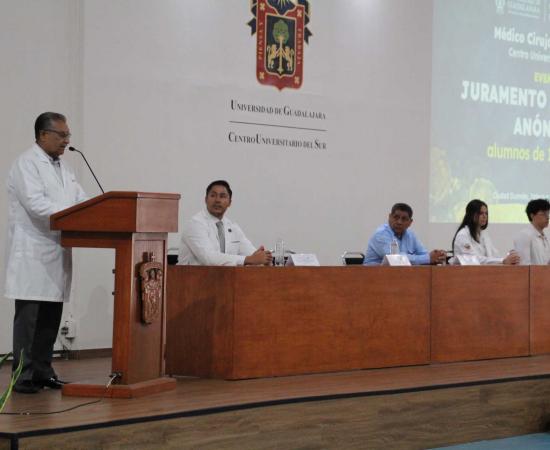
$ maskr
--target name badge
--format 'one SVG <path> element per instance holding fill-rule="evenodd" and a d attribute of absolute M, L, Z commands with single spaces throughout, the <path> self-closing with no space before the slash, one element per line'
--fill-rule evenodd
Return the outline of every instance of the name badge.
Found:
<path fill-rule="evenodd" d="M 315 254 L 290 254 L 287 261 L 285 266 L 320 266 L 319 262 Z"/>
<path fill-rule="evenodd" d="M 393 266 L 411 266 L 410 260 L 409 259 L 406 255 L 402 254 L 387 254 L 386 256 L 385 254 L 383 261 L 382 260 L 382 265 Z"/>

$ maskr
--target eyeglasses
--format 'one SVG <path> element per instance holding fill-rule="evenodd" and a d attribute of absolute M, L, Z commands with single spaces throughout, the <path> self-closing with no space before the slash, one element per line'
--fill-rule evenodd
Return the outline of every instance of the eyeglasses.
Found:
<path fill-rule="evenodd" d="M 407 223 L 411 221 L 411 218 L 407 215 L 402 215 L 393 213 L 391 216 L 394 221 L 400 221 L 404 223 Z"/>
<path fill-rule="evenodd" d="M 49 129 L 42 130 L 46 132 L 51 132 L 56 134 L 62 139 L 66 139 L 71 137 L 72 136 L 71 133 L 62 132 L 57 130 Z"/>

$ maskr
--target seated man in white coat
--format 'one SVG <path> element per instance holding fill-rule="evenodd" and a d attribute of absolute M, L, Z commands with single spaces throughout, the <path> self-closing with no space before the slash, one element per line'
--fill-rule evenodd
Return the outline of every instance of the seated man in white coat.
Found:
<path fill-rule="evenodd" d="M 70 133 L 65 116 L 58 113 L 47 112 L 40 115 L 35 122 L 35 144 L 17 158 L 10 170 L 7 183 L 9 203 L 5 292 L 5 297 L 15 299 L 15 311 L 13 337 L 14 370 L 18 367 L 22 355 L 22 371 L 14 389 L 18 392 L 31 394 L 39 392 L 42 388 L 61 389 L 63 382 L 58 379 L 51 363 L 53 350 L 62 314 L 63 303 L 68 302 L 71 284 L 71 249 L 60 246 L 60 232 L 50 230 L 50 215 L 85 200 L 86 196 L 71 170 L 60 159 L 69 143 Z"/>
<path fill-rule="evenodd" d="M 528 226 L 521 230 L 514 240 L 514 250 L 520 255 L 520 264 L 525 265 L 546 265 L 550 263 L 550 244 L 544 230 L 549 225 L 550 203 L 545 199 L 536 199 L 529 202 L 526 208 L 526 213 L 530 223 Z"/>
<path fill-rule="evenodd" d="M 257 250 L 246 237 L 240 227 L 234 222 L 225 217 L 225 213 L 231 204 L 232 198 L 232 191 L 228 183 L 223 180 L 217 180 L 209 184 L 206 190 L 205 209 L 197 213 L 189 220 L 184 223 L 182 234 L 182 239 L 179 260 L 179 265 L 213 265 L 217 266 L 262 265 L 270 265 L 272 260 L 271 252 L 260 246 Z"/>

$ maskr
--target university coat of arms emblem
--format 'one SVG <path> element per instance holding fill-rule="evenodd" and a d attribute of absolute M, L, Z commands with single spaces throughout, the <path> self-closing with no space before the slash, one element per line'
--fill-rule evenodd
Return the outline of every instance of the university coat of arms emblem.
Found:
<path fill-rule="evenodd" d="M 141 319 L 144 324 L 151 324 L 158 319 L 161 313 L 163 298 L 163 266 L 161 262 L 156 262 L 152 252 L 149 256 L 149 261 L 141 263 L 139 267 L 139 277 L 141 284 Z"/>
<path fill-rule="evenodd" d="M 297 89 L 301 87 L 303 80 L 304 50 L 304 42 L 309 43 L 310 32 L 307 27 L 311 13 L 309 0 L 251 0 L 251 10 L 254 17 L 248 24 L 257 38 L 256 63 L 256 78 L 262 84 L 275 86 L 281 91 L 284 87 Z"/>

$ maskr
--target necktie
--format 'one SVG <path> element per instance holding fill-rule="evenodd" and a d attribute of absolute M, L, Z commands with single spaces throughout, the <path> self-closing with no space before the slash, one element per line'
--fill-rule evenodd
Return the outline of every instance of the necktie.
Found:
<path fill-rule="evenodd" d="M 225 254 L 225 241 L 224 226 L 222 221 L 217 221 L 216 224 L 217 229 L 218 233 L 218 238 L 220 247 L 220 251 Z"/>

